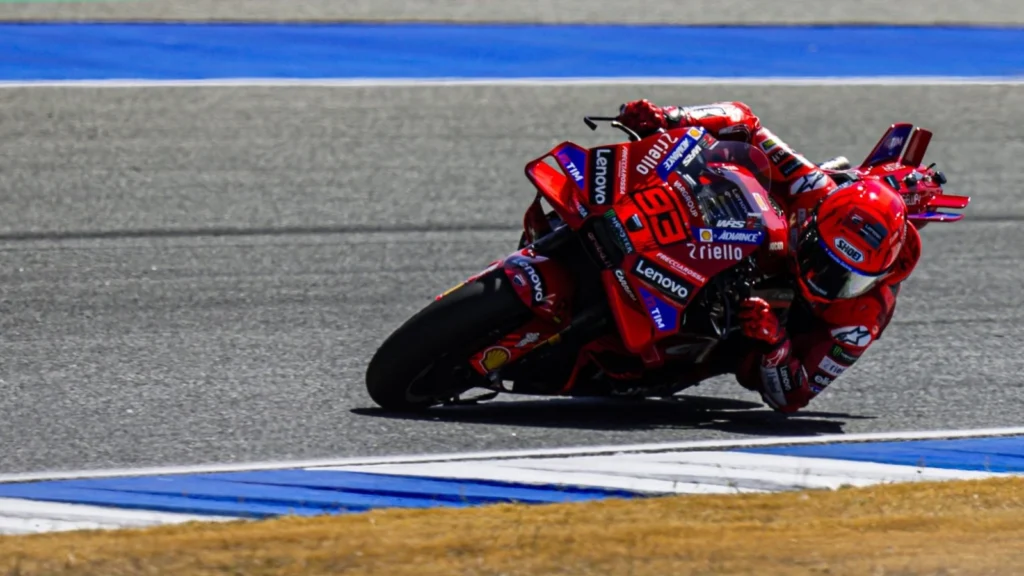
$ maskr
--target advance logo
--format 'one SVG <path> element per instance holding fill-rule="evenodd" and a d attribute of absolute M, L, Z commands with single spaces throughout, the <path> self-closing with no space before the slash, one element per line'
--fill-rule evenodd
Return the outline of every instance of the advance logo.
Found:
<path fill-rule="evenodd" d="M 639 256 L 636 261 L 632 272 L 649 283 L 655 286 L 663 293 L 683 305 L 687 303 L 694 289 L 693 285 L 678 278 L 665 269 Z"/>
<path fill-rule="evenodd" d="M 688 167 L 702 150 L 698 142 L 703 133 L 701 129 L 691 128 L 668 155 L 662 163 L 658 165 L 657 170 L 658 174 L 663 181 L 668 181 L 668 175 L 675 170 L 680 163 Z"/>

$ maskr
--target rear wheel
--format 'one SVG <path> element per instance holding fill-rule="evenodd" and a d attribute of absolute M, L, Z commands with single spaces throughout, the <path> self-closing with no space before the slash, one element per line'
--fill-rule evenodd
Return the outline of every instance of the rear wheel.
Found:
<path fill-rule="evenodd" d="M 407 411 L 425 409 L 472 388 L 486 383 L 483 377 L 467 364 L 470 356 L 528 321 L 532 314 L 519 298 L 502 269 L 498 268 L 478 279 L 461 287 L 429 305 L 398 328 L 384 341 L 371 360 L 366 373 L 367 390 L 374 402 L 385 409 Z"/>

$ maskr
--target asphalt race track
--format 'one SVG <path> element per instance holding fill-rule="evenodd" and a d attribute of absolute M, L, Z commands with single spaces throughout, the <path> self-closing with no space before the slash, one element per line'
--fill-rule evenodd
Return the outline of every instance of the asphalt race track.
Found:
<path fill-rule="evenodd" d="M 1011 87 L 594 87 L 15 89 L 1 89 L 0 246 L 0 328 L 5 344 L 0 370 L 0 470 L 7 472 L 686 440 L 744 436 L 981 427 L 1019 424 L 1024 402 L 1022 261 L 1024 202 L 1017 173 L 1024 89 Z M 937 132 L 928 158 L 946 169 L 950 191 L 975 196 L 965 222 L 927 227 L 923 262 L 908 285 L 887 336 L 805 413 L 786 422 L 724 378 L 699 388 L 700 400 L 680 403 L 615 404 L 520 401 L 438 410 L 419 420 L 377 414 L 363 390 L 363 369 L 381 338 L 435 295 L 514 247 L 522 211 L 532 196 L 521 167 L 564 138 L 587 145 L 618 138 L 615 132 L 591 133 L 580 120 L 583 113 L 603 114 L 636 95 L 678 104 L 740 98 L 752 105 L 768 126 L 816 159 L 840 153 L 859 161 L 891 121 L 914 121 Z"/>

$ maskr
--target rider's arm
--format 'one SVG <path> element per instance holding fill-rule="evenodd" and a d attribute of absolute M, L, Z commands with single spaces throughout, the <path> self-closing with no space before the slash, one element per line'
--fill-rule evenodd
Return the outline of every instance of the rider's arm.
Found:
<path fill-rule="evenodd" d="M 759 119 L 745 103 L 737 101 L 715 103 L 689 107 L 659 106 L 647 100 L 637 100 L 623 105 L 618 118 L 620 122 L 637 132 L 643 138 L 661 129 L 696 126 L 706 129 L 717 139 L 747 142 L 763 151 L 771 164 L 771 183 L 769 191 L 779 204 L 785 207 L 798 196 L 817 199 L 835 187 L 835 183 L 811 162 L 796 152 L 773 133 L 762 126 Z"/>
<path fill-rule="evenodd" d="M 746 104 L 739 102 L 719 102 L 705 105 L 684 107 L 670 106 L 659 106 L 645 99 L 624 104 L 620 110 L 619 121 L 643 137 L 662 129 L 696 126 L 703 128 L 717 138 L 749 141 L 751 135 L 761 127 L 759 119 Z"/>
<path fill-rule="evenodd" d="M 789 335 L 762 299 L 750 299 L 745 303 L 742 317 L 745 335 L 760 342 L 754 354 L 756 370 L 747 374 L 737 374 L 737 378 L 747 387 L 759 390 L 765 402 L 777 411 L 791 413 L 801 409 L 855 363 L 882 331 L 892 315 L 895 293 L 889 292 L 886 298 L 862 297 L 849 310 L 858 312 L 848 322 L 830 323 L 819 321 L 805 333 Z"/>

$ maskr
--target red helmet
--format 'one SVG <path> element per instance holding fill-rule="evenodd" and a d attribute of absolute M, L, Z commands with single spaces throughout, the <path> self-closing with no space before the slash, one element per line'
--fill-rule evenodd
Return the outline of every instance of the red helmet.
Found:
<path fill-rule="evenodd" d="M 805 298 L 812 302 L 823 303 L 860 296 L 876 286 L 894 266 L 906 240 L 907 209 L 900 195 L 885 183 L 876 179 L 858 180 L 837 189 L 822 199 L 801 233 L 796 246 L 796 261 L 798 284 Z"/>

